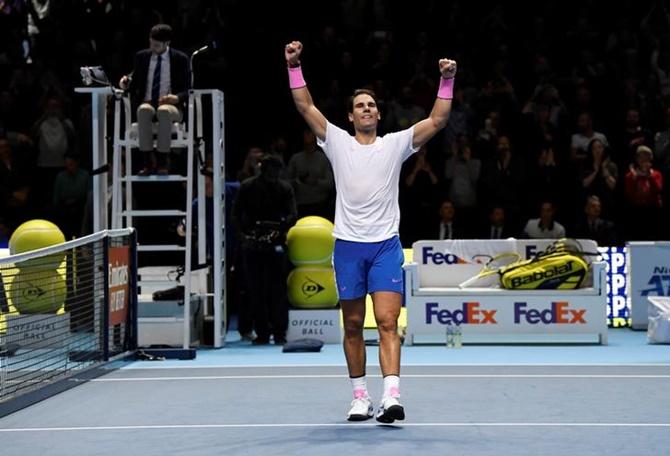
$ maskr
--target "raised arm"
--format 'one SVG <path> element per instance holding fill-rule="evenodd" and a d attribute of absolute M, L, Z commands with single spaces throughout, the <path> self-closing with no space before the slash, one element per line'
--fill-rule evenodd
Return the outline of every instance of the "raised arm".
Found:
<path fill-rule="evenodd" d="M 451 110 L 453 94 L 453 85 L 457 67 L 456 62 L 448 59 L 440 59 L 439 65 L 441 76 L 437 98 L 429 116 L 425 119 L 418 122 L 414 125 L 413 142 L 413 147 L 418 148 L 425 144 L 429 140 L 440 130 L 446 126 L 449 116 Z"/>
<path fill-rule="evenodd" d="M 302 74 L 300 63 L 300 57 L 303 46 L 298 40 L 287 44 L 285 48 L 285 56 L 288 66 L 289 80 L 289 84 L 294 102 L 298 111 L 303 117 L 314 134 L 321 140 L 325 141 L 327 120 L 314 104 Z"/>

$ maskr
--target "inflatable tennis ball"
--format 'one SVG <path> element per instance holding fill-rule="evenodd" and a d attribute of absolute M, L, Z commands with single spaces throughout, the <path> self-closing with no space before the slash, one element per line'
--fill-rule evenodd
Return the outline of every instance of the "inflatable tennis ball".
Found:
<path fill-rule="evenodd" d="M 27 269 L 21 269 L 14 278 L 10 286 L 10 292 L 9 294 L 12 306 L 21 314 L 56 314 L 63 306 L 65 301 L 67 289 L 65 277 L 56 270 L 42 270 L 34 271 Z"/>
<path fill-rule="evenodd" d="M 334 272 L 331 267 L 317 266 L 301 266 L 294 269 L 289 275 L 287 280 L 288 296 L 290 302 L 294 307 L 301 308 L 334 308 L 338 303 L 338 295 L 335 280 Z"/>
<path fill-rule="evenodd" d="M 332 235 L 334 225 L 328 220 L 324 218 L 316 216 L 309 216 L 300 219 L 288 232 L 287 237 L 288 254 L 291 261 L 295 266 L 308 265 L 330 265 L 331 263 L 335 240 Z"/>
<path fill-rule="evenodd" d="M 10 254 L 13 255 L 23 253 L 42 248 L 64 243 L 65 239 L 64 235 L 56 225 L 46 220 L 36 219 L 25 222 L 20 225 L 12 234 L 9 241 Z M 43 270 L 50 269 L 56 270 L 64 259 L 65 253 L 58 253 L 39 258 L 23 261 L 15 265 L 20 268 L 38 268 Z"/>

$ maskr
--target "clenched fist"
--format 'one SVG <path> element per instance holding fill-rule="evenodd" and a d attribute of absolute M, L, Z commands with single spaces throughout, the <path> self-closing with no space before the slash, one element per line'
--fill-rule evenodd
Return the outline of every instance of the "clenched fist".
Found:
<path fill-rule="evenodd" d="M 300 65 L 300 57 L 303 47 L 302 43 L 298 41 L 292 41 L 286 45 L 285 50 L 285 57 L 287 62 L 290 67 L 295 67 Z"/>
<path fill-rule="evenodd" d="M 457 65 L 456 61 L 451 60 L 447 59 L 439 59 L 439 65 L 440 71 L 443 78 L 448 79 L 454 78 L 457 70 Z"/>

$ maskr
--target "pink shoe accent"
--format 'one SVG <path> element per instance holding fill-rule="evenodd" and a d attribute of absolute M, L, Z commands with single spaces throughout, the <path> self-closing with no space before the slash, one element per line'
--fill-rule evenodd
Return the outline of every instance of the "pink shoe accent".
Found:
<path fill-rule="evenodd" d="M 389 391 L 389 396 L 392 397 L 396 398 L 400 397 L 400 392 L 399 388 L 395 387 L 391 387 Z"/>
<path fill-rule="evenodd" d="M 353 395 L 354 393 L 354 399 L 360 399 L 364 398 L 368 396 L 367 391 L 363 389 L 355 389 Z"/>

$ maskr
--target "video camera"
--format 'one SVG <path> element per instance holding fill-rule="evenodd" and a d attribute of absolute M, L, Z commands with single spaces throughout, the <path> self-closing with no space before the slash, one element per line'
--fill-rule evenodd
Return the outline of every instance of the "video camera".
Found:
<path fill-rule="evenodd" d="M 80 74 L 82 78 L 82 83 L 86 86 L 90 86 L 94 84 L 101 86 L 111 86 L 111 83 L 108 78 L 101 66 L 85 66 L 80 68 Z"/>
<path fill-rule="evenodd" d="M 283 219 L 282 221 L 257 221 L 253 227 L 248 233 L 244 235 L 243 245 L 249 250 L 258 251 L 274 251 L 278 247 L 282 246 L 285 242 L 287 227 L 286 223 Z"/>

